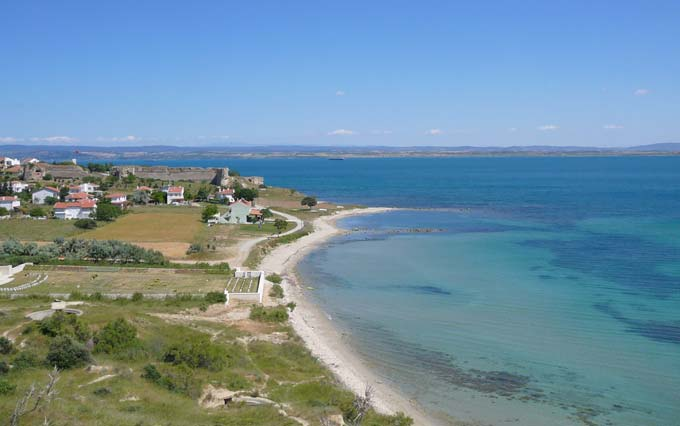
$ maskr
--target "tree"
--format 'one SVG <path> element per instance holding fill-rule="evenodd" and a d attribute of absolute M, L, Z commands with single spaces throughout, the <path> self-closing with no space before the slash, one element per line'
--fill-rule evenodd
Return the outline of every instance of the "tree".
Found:
<path fill-rule="evenodd" d="M 65 199 L 69 194 L 69 188 L 67 187 L 61 187 L 59 191 L 59 198 L 61 202 L 65 201 Z"/>
<path fill-rule="evenodd" d="M 197 192 L 196 196 L 196 200 L 200 201 L 204 201 L 208 199 L 208 197 L 210 194 L 209 190 L 205 187 L 201 187 Z"/>
<path fill-rule="evenodd" d="M 46 214 L 44 210 L 40 207 L 34 207 L 30 209 L 29 214 L 32 217 L 44 217 Z"/>
<path fill-rule="evenodd" d="M 256 189 L 248 188 L 241 188 L 243 187 L 235 189 L 234 193 L 234 197 L 237 199 L 243 199 L 248 201 L 252 201 L 256 198 L 257 198 L 259 194 L 257 190 Z"/>
<path fill-rule="evenodd" d="M 150 195 L 145 191 L 135 190 L 130 196 L 130 200 L 135 204 L 142 204 L 144 205 L 149 203 L 151 199 Z"/>
<path fill-rule="evenodd" d="M 151 200 L 156 204 L 166 204 L 167 202 L 167 195 L 165 192 L 159 191 L 153 191 L 151 195 Z"/>
<path fill-rule="evenodd" d="M 4 207 L 0 207 L 0 216 L 5 216 L 9 215 L 9 211 Z"/>
<path fill-rule="evenodd" d="M 313 207 L 317 205 L 317 200 L 316 198 L 311 196 L 306 196 L 308 197 L 304 197 L 301 201 L 301 205 L 306 206 L 307 206 L 311 209 Z"/>
<path fill-rule="evenodd" d="M 79 219 L 74 222 L 74 226 L 81 229 L 93 229 L 97 227 L 97 224 L 95 220 L 91 219 Z"/>
<path fill-rule="evenodd" d="M 215 216 L 219 211 L 216 205 L 212 204 L 209 204 L 203 209 L 202 214 L 202 218 L 204 222 L 206 222 L 211 218 Z"/>
<path fill-rule="evenodd" d="M 45 198 L 44 201 L 46 205 L 54 205 L 58 200 L 58 198 L 50 196 L 49 196 Z"/>
<path fill-rule="evenodd" d="M 91 361 L 91 356 L 89 351 L 81 344 L 75 341 L 70 336 L 58 336 L 51 342 L 46 359 L 48 364 L 61 370 L 78 367 L 82 366 Z"/>
<path fill-rule="evenodd" d="M 288 225 L 287 221 L 283 220 L 284 219 L 277 218 L 274 223 L 274 225 L 277 230 L 279 234 L 284 231 L 287 227 Z"/>
<path fill-rule="evenodd" d="M 96 210 L 95 215 L 96 220 L 101 221 L 112 221 L 116 218 L 122 214 L 122 212 L 120 208 L 111 204 L 101 203 L 103 204 L 98 205 Z"/>
<path fill-rule="evenodd" d="M 272 212 L 269 208 L 265 208 L 261 210 L 262 216 L 264 218 L 269 218 L 273 217 L 273 213 Z"/>
<path fill-rule="evenodd" d="M 43 389 L 37 390 L 34 382 L 23 396 L 17 403 L 9 421 L 9 426 L 18 426 L 22 417 L 36 411 L 46 411 L 46 409 L 57 394 L 56 389 L 56 384 L 59 379 L 59 370 L 55 367 L 49 375 L 49 380 Z M 51 424 L 46 413 L 44 415 L 44 425 Z"/>

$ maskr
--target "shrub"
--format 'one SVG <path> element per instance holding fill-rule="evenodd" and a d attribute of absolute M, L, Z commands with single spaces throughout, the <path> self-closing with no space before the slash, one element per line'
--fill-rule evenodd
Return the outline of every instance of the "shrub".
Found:
<path fill-rule="evenodd" d="M 294 302 L 290 302 L 285 306 L 292 312 L 294 311 L 296 307 L 296 303 Z"/>
<path fill-rule="evenodd" d="M 279 275 L 275 273 L 274 273 L 267 276 L 266 277 L 267 280 L 275 284 L 280 284 L 282 281 L 282 277 Z"/>
<path fill-rule="evenodd" d="M 122 211 L 120 207 L 105 203 L 102 203 L 97 206 L 95 213 L 95 218 L 99 221 L 112 221 L 122 214 Z"/>
<path fill-rule="evenodd" d="M 2 336 L 0 336 L 0 354 L 8 354 L 12 352 L 13 346 L 12 342 L 6 337 Z"/>
<path fill-rule="evenodd" d="M 97 227 L 97 224 L 95 220 L 91 219 L 79 219 L 74 222 L 74 226 L 81 229 L 93 229 Z"/>
<path fill-rule="evenodd" d="M 137 338 L 137 331 L 135 327 L 123 318 L 119 318 L 106 324 L 94 337 L 95 345 L 94 351 L 98 353 L 100 352 L 109 354 L 116 353 L 120 353 L 139 346 L 140 342 Z"/>
<path fill-rule="evenodd" d="M 202 219 L 205 223 L 206 222 L 215 215 L 219 212 L 217 206 L 213 204 L 209 204 L 203 209 L 202 214 Z"/>
<path fill-rule="evenodd" d="M 283 298 L 284 294 L 282 286 L 278 284 L 274 284 L 271 289 L 269 293 L 269 296 L 275 298 Z"/>
<path fill-rule="evenodd" d="M 33 352 L 29 351 L 21 351 L 15 357 L 12 362 L 14 368 L 19 370 L 31 368 L 39 366 L 41 364 L 40 360 L 37 355 Z"/>
<path fill-rule="evenodd" d="M 139 292 L 134 292 L 131 299 L 134 302 L 139 302 L 143 300 L 144 298 L 144 297 L 143 293 Z"/>
<path fill-rule="evenodd" d="M 222 292 L 208 292 L 205 296 L 205 301 L 210 304 L 226 303 L 226 295 Z"/>
<path fill-rule="evenodd" d="M 12 384 L 7 381 L 3 379 L 0 379 L 0 395 L 6 395 L 12 393 L 16 389 L 16 385 Z"/>
<path fill-rule="evenodd" d="M 225 367 L 227 359 L 226 353 L 223 347 L 212 343 L 207 335 L 200 335 L 190 337 L 186 339 L 168 346 L 163 356 L 163 361 L 175 365 L 179 365 L 183 364 L 191 368 L 200 368 L 215 371 L 219 371 Z"/>
<path fill-rule="evenodd" d="M 262 322 L 283 322 L 288 320 L 288 314 L 285 307 L 280 305 L 275 307 L 269 307 L 257 306 L 253 305 L 251 309 L 250 315 L 250 319 Z"/>
<path fill-rule="evenodd" d="M 102 387 L 94 390 L 92 393 L 97 396 L 102 397 L 110 395 L 112 392 L 110 388 L 106 387 Z"/>
<path fill-rule="evenodd" d="M 34 207 L 30 209 L 29 214 L 32 217 L 41 217 L 46 216 L 44 209 L 40 207 Z"/>
<path fill-rule="evenodd" d="M 91 354 L 83 345 L 75 341 L 70 336 L 57 336 L 51 343 L 47 354 L 46 361 L 50 366 L 54 366 L 60 370 L 73 368 L 82 366 L 91 361 Z"/>
<path fill-rule="evenodd" d="M 197 253 L 200 253 L 203 249 L 202 245 L 194 243 L 189 246 L 190 247 L 186 250 L 186 254 L 189 255 Z"/>
<path fill-rule="evenodd" d="M 0 361 L 0 374 L 2 374 L 3 375 L 8 373 L 10 369 L 10 368 L 7 362 L 3 361 Z"/>
<path fill-rule="evenodd" d="M 9 211 L 4 207 L 0 207 L 0 216 L 5 216 L 9 215 Z"/>
<path fill-rule="evenodd" d="M 147 365 L 143 367 L 143 372 L 141 376 L 141 377 L 154 383 L 159 383 L 159 382 L 161 378 L 161 374 L 160 373 L 155 366 L 151 364 L 147 364 Z"/>
<path fill-rule="evenodd" d="M 68 336 L 76 338 L 79 342 L 84 342 L 90 339 L 92 335 L 86 323 L 77 316 L 73 314 L 67 314 L 62 311 L 56 311 L 51 317 L 41 320 L 38 324 L 38 328 L 41 333 L 47 336 L 51 337 Z"/>

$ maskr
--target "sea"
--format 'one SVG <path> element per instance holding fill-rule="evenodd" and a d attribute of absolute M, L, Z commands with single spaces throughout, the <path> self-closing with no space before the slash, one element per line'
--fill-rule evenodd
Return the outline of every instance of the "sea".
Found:
<path fill-rule="evenodd" d="M 578 425 L 667 426 L 680 425 L 680 157 L 459 157 L 453 158 L 349 158 L 342 161 L 308 158 L 171 160 L 155 163 L 176 166 L 227 166 L 247 175 L 262 175 L 269 185 L 289 187 L 338 203 L 402 208 L 393 212 L 343 219 L 339 225 L 351 231 L 308 255 L 299 265 L 300 278 L 313 289 L 309 293 L 340 329 L 349 333 L 349 343 L 375 373 L 433 414 L 477 425 Z"/>

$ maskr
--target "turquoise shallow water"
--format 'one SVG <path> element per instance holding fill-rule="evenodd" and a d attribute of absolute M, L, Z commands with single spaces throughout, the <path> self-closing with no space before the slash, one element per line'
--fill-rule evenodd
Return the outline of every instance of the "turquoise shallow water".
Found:
<path fill-rule="evenodd" d="M 265 175 L 269 184 L 294 187 L 320 197 L 346 203 L 432 209 L 402 211 L 344 220 L 340 225 L 357 231 L 335 240 L 307 257 L 299 266 L 303 279 L 315 286 L 314 296 L 338 325 L 351 333 L 351 343 L 377 372 L 431 410 L 483 424 L 560 425 L 679 425 L 680 420 L 680 157 L 629 157 L 625 158 L 459 158 L 437 159 L 354 159 L 334 162 L 318 159 L 213 160 L 164 162 L 171 165 L 230 165 L 245 174 Z M 411 233 L 410 228 L 430 228 L 438 232 Z"/>

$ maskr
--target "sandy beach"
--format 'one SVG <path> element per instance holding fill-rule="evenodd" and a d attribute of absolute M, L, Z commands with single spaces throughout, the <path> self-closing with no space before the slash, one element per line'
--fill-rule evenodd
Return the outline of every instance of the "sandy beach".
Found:
<path fill-rule="evenodd" d="M 363 394 L 368 385 L 373 389 L 373 405 L 378 411 L 388 414 L 403 412 L 412 417 L 416 425 L 428 425 L 440 423 L 427 416 L 419 405 L 403 396 L 385 383 L 363 363 L 359 356 L 354 353 L 345 341 L 346 337 L 336 327 L 325 313 L 305 295 L 308 290 L 298 282 L 295 272 L 295 266 L 307 253 L 343 231 L 336 227 L 336 222 L 340 219 L 355 215 L 372 214 L 389 211 L 389 208 L 368 208 L 350 210 L 317 219 L 313 222 L 314 232 L 289 244 L 278 247 L 268 254 L 261 263 L 261 268 L 268 273 L 276 272 L 284 277 L 283 284 L 287 299 L 296 303 L 296 307 L 291 316 L 291 323 L 313 354 L 329 367 L 345 386 L 357 394 Z"/>

